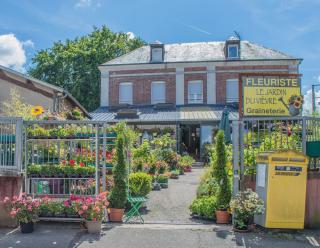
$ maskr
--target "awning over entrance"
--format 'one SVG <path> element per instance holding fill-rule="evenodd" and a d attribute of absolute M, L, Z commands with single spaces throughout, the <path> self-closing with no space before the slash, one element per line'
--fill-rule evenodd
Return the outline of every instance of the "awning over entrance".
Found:
<path fill-rule="evenodd" d="M 128 118 L 124 116 L 119 116 L 117 110 L 113 110 L 106 107 L 101 107 L 91 113 L 92 119 L 97 121 L 116 122 L 123 121 L 135 123 L 168 123 L 191 122 L 205 122 L 220 121 L 223 113 L 224 106 L 204 105 L 200 106 L 199 105 L 195 106 L 178 106 L 173 108 L 163 109 L 156 109 L 152 106 L 148 106 L 130 107 L 130 109 L 136 110 L 136 116 Z M 234 120 L 238 119 L 238 110 L 229 106 L 228 108 L 230 112 L 229 115 L 230 120 Z"/>

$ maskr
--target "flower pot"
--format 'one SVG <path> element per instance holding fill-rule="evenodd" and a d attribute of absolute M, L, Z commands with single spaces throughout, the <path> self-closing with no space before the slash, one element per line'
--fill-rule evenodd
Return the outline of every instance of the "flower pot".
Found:
<path fill-rule="evenodd" d="M 109 220 L 112 222 L 122 222 L 122 220 L 124 213 L 124 209 L 110 208 L 109 211 L 110 209 Z"/>
<path fill-rule="evenodd" d="M 86 221 L 86 225 L 88 232 L 88 233 L 95 234 L 99 234 L 101 231 L 101 227 L 102 221 Z"/>
<path fill-rule="evenodd" d="M 192 172 L 192 167 L 184 167 L 184 172 Z"/>
<path fill-rule="evenodd" d="M 20 226 L 21 233 L 32 233 L 34 230 L 34 224 L 33 222 L 23 223 L 21 221 Z"/>
<path fill-rule="evenodd" d="M 219 224 L 228 224 L 230 221 L 230 213 L 229 215 L 228 211 L 222 210 L 217 210 L 215 211 L 216 217 L 216 223 Z"/>

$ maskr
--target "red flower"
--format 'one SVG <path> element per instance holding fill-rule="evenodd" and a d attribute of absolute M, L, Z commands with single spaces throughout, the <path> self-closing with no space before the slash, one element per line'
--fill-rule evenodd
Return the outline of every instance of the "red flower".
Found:
<path fill-rule="evenodd" d="M 70 160 L 69 163 L 70 166 L 74 166 L 75 164 L 75 160 Z"/>
<path fill-rule="evenodd" d="M 82 162 L 79 163 L 80 167 L 85 167 L 85 164 Z"/>

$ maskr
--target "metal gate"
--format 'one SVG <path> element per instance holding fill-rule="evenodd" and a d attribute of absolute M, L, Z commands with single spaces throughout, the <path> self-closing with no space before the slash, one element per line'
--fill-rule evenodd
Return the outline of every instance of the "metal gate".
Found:
<path fill-rule="evenodd" d="M 22 144 L 23 138 L 22 140 L 23 135 L 22 130 L 23 122 L 21 118 L 12 118 L 0 117 L 0 174 L 15 173 L 15 172 L 19 173 L 22 169 Z"/>

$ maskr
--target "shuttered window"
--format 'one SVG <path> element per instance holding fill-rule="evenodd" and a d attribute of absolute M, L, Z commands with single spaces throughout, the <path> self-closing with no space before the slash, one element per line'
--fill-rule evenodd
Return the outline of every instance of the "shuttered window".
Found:
<path fill-rule="evenodd" d="M 151 87 L 151 104 L 164 103 L 166 102 L 166 83 L 162 81 L 155 81 L 157 82 L 152 82 Z"/>
<path fill-rule="evenodd" d="M 196 80 L 198 81 L 189 81 L 188 84 L 188 103 L 191 104 L 199 104 L 203 103 L 203 82 L 200 80 Z"/>
<path fill-rule="evenodd" d="M 226 82 L 226 102 L 229 103 L 235 103 L 239 102 L 239 86 L 238 79 L 228 79 Z"/>
<path fill-rule="evenodd" d="M 119 104 L 132 104 L 133 102 L 133 86 L 131 82 L 124 82 L 119 84 Z"/>

